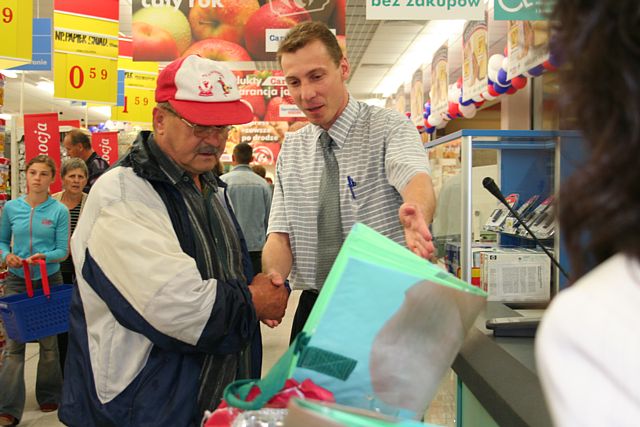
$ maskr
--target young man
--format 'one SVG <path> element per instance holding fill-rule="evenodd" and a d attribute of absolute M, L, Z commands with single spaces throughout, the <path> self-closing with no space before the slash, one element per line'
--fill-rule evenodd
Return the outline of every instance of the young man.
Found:
<path fill-rule="evenodd" d="M 303 290 L 292 328 L 291 340 L 302 329 L 344 238 L 355 222 L 362 222 L 425 258 L 431 258 L 434 249 L 428 225 L 433 215 L 435 200 L 429 173 L 427 156 L 415 127 L 401 114 L 362 103 L 350 96 L 346 84 L 350 68 L 333 34 L 323 23 L 305 22 L 293 27 L 279 46 L 278 57 L 291 95 L 311 124 L 287 135 L 277 161 L 276 180 L 267 240 L 263 253 L 263 271 L 277 278 L 277 284 L 289 277 L 294 288 Z"/>
<path fill-rule="evenodd" d="M 103 175 L 93 189 L 70 243 L 78 280 L 71 308 L 69 348 L 60 418 L 68 426 L 199 426 L 204 409 L 216 408 L 225 386 L 235 379 L 259 376 L 259 320 L 279 319 L 283 316 L 288 293 L 284 287 L 274 286 L 266 275 L 250 276 L 249 258 L 238 224 L 230 208 L 224 185 L 212 172 L 224 150 L 229 125 L 251 121 L 252 111 L 240 99 L 235 77 L 223 64 L 193 55 L 173 61 L 158 76 L 153 115 L 154 135 L 142 134 L 119 164 Z"/>

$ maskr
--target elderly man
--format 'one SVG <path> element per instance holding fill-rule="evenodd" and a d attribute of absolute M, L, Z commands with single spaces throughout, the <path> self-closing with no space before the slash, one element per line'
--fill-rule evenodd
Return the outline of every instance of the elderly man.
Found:
<path fill-rule="evenodd" d="M 204 409 L 215 407 L 226 384 L 236 379 L 259 374 L 259 362 L 252 346 L 259 344 L 259 320 L 280 319 L 284 314 L 288 294 L 284 286 L 274 286 L 266 275 L 250 276 L 250 261 L 242 233 L 230 208 L 224 184 L 211 172 L 224 150 L 229 125 L 249 122 L 253 116 L 249 107 L 241 101 L 234 75 L 223 64 L 193 55 L 172 62 L 158 76 L 153 115 L 153 135 L 142 134 L 119 164 L 103 175 L 93 189 L 70 244 L 79 282 L 72 301 L 70 339 L 60 419 L 69 426 L 198 426 Z"/>
<path fill-rule="evenodd" d="M 109 163 L 105 160 L 96 154 L 92 147 L 90 137 L 83 131 L 79 129 L 73 129 L 66 134 L 63 140 L 63 145 L 69 157 L 76 157 L 85 161 L 89 173 L 86 186 L 84 187 L 83 192 L 88 193 L 96 181 L 109 167 Z"/>
<path fill-rule="evenodd" d="M 287 135 L 277 161 L 277 171 L 267 239 L 263 252 L 263 271 L 278 279 L 277 284 L 289 276 L 294 288 L 302 290 L 291 333 L 292 341 L 303 327 L 346 235 L 355 222 L 361 222 L 426 258 L 433 256 L 434 249 L 428 225 L 432 218 L 435 202 L 428 166 L 428 160 L 415 127 L 400 113 L 370 106 L 353 98 L 346 87 L 350 67 L 334 35 L 324 24 L 317 22 L 304 22 L 292 28 L 279 46 L 278 57 L 291 95 L 311 124 Z"/>

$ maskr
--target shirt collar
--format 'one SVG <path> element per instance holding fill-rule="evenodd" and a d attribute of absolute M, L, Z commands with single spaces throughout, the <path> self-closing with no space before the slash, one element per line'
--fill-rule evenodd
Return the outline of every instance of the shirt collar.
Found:
<path fill-rule="evenodd" d="M 252 172 L 254 172 L 253 171 L 249 165 L 243 164 L 239 164 L 235 166 L 234 166 L 232 170 L 248 170 Z"/>
<path fill-rule="evenodd" d="M 349 100 L 345 108 L 336 121 L 328 131 L 329 134 L 333 140 L 337 149 L 342 149 L 347 139 L 347 137 L 352 126 L 356 122 L 360 107 L 358 102 L 349 92 Z M 317 141 L 324 130 L 319 126 L 312 124 L 314 130 L 313 135 L 316 141 Z M 316 148 L 321 149 L 319 141 Z"/>

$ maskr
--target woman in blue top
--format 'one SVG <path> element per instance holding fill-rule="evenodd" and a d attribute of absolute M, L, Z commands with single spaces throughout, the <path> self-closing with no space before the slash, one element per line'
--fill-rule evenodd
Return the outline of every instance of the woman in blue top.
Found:
<path fill-rule="evenodd" d="M 61 284 L 60 262 L 68 256 L 69 222 L 69 213 L 65 206 L 49 196 L 49 187 L 55 176 L 55 165 L 51 158 L 45 155 L 39 155 L 29 161 L 26 168 L 28 194 L 5 204 L 0 223 L 0 247 L 2 258 L 9 267 L 9 273 L 5 285 L 5 295 L 21 293 L 26 291 L 22 261 L 32 264 L 39 259 L 45 259 L 49 283 L 53 285 Z M 8 338 L 4 354 L 4 362 L 0 370 L 0 426 L 17 424 L 22 417 L 25 401 L 24 362 L 25 352 L 25 345 Z M 56 336 L 51 336 L 39 340 L 40 349 L 36 385 L 36 398 L 43 412 L 49 412 L 57 409 L 61 392 L 62 380 Z M 31 268 L 31 272 L 34 288 L 41 288 L 40 268 Z"/>

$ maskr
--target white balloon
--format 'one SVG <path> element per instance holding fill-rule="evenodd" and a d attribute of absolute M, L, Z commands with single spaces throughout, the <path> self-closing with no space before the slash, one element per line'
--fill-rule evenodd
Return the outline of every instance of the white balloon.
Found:
<path fill-rule="evenodd" d="M 508 70 L 509 63 L 509 59 L 508 57 L 504 57 L 503 61 L 501 63 L 501 68 L 505 70 Z"/>
<path fill-rule="evenodd" d="M 431 126 L 438 126 L 443 120 L 442 115 L 432 114 L 428 116 L 427 120 Z"/>
<path fill-rule="evenodd" d="M 482 95 L 478 95 L 476 96 L 475 96 L 471 99 L 475 102 L 481 102 L 485 99 Z"/>
<path fill-rule="evenodd" d="M 495 70 L 496 74 L 497 72 L 501 67 L 502 63 L 505 58 L 503 55 L 499 54 L 495 54 L 490 57 L 488 64 L 488 71 Z"/>
<path fill-rule="evenodd" d="M 442 129 L 447 126 L 448 122 L 448 121 L 445 120 L 437 126 L 436 125 L 436 129 Z"/>
<path fill-rule="evenodd" d="M 455 84 L 453 84 L 449 86 L 448 97 L 448 101 L 454 103 L 458 102 L 459 98 L 461 94 L 461 89 L 457 88 Z"/>
<path fill-rule="evenodd" d="M 468 119 L 472 118 L 476 115 L 477 111 L 477 110 L 474 104 L 470 104 L 466 106 L 462 105 L 459 106 L 459 110 L 460 112 L 463 116 L 464 117 Z"/>
<path fill-rule="evenodd" d="M 486 91 L 482 93 L 482 97 L 486 100 L 488 101 L 492 101 L 492 100 L 496 99 L 496 97 L 491 95 L 488 91 Z"/>
<path fill-rule="evenodd" d="M 496 70 L 489 68 L 487 74 L 488 74 L 488 78 L 493 82 L 496 82 L 498 78 L 497 76 L 498 74 L 498 70 Z"/>

